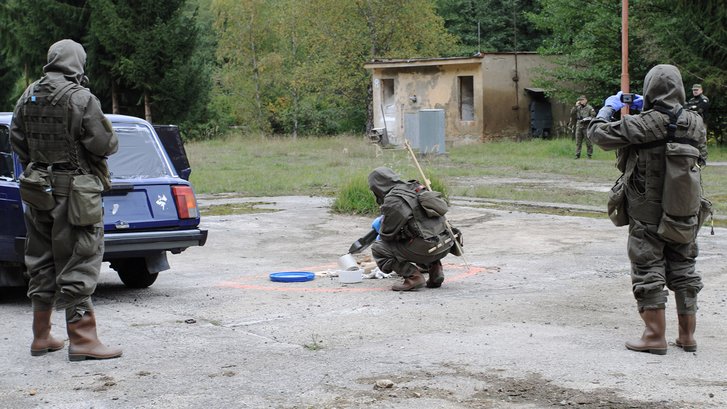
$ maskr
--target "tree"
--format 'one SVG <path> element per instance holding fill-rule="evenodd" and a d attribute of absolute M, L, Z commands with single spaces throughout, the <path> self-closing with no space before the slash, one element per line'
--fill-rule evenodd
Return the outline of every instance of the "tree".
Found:
<path fill-rule="evenodd" d="M 653 63 L 668 63 L 677 66 L 681 70 L 689 98 L 689 87 L 694 83 L 702 83 L 711 100 L 710 114 L 708 118 L 708 129 L 716 133 L 723 133 L 727 131 L 727 100 L 719 97 L 727 90 L 727 68 L 724 63 L 727 59 L 727 33 L 724 29 L 727 24 L 727 12 L 722 1 L 706 0 L 681 0 L 676 2 L 663 0 L 653 0 L 639 2 L 634 6 L 635 16 L 633 32 L 639 53 L 643 54 Z"/>
<path fill-rule="evenodd" d="M 8 61 L 13 61 L 22 67 L 24 81 L 27 86 L 33 80 L 42 74 L 41 68 L 47 63 L 47 51 L 50 46 L 57 41 L 66 38 L 81 42 L 87 31 L 88 12 L 84 7 L 86 1 L 78 0 L 8 0 L 0 3 L 0 46 Z"/>
<path fill-rule="evenodd" d="M 248 125 L 255 129 L 270 130 L 274 132 L 332 134 L 348 130 L 362 130 L 366 122 L 366 107 L 370 101 L 370 76 L 362 65 L 373 58 L 403 58 L 439 56 L 454 46 L 454 37 L 447 33 L 430 0 L 313 0 L 306 2 L 287 0 L 272 2 L 257 0 L 234 1 L 218 0 L 213 2 L 218 18 L 215 26 L 219 35 L 218 60 L 221 65 L 214 100 L 222 107 L 229 109 L 236 122 Z"/>
<path fill-rule="evenodd" d="M 105 50 L 113 79 L 113 84 L 123 83 L 139 91 L 142 95 L 144 103 L 144 116 L 148 121 L 152 122 L 152 107 L 155 103 L 161 108 L 163 102 L 169 102 L 170 98 L 164 98 L 164 94 L 169 94 L 167 87 L 174 85 L 181 88 L 173 88 L 177 92 L 183 91 L 194 83 L 193 77 L 200 73 L 199 69 L 188 65 L 196 47 L 197 31 L 193 16 L 188 16 L 183 13 L 185 0 L 170 0 L 162 2 L 154 0 L 89 0 L 91 7 L 91 34 L 98 39 L 98 49 Z M 176 109 L 185 110 L 185 103 L 177 104 Z"/>
<path fill-rule="evenodd" d="M 596 105 L 606 97 L 615 93 L 620 89 L 621 67 L 621 11 L 620 2 L 583 2 L 576 5 L 570 0 L 540 0 L 540 12 L 528 14 L 528 18 L 536 27 L 549 33 L 539 50 L 542 54 L 549 55 L 556 67 L 545 69 L 535 83 L 548 90 L 550 95 L 561 101 L 574 101 L 579 94 L 587 94 Z M 636 47 L 629 47 L 629 55 L 630 77 L 632 81 L 632 89 L 639 90 L 645 74 L 650 66 Z"/>
<path fill-rule="evenodd" d="M 537 12 L 538 8 L 537 0 L 437 0 L 437 11 L 442 18 L 448 31 L 458 37 L 461 44 L 453 51 L 452 55 L 470 55 L 479 51 L 535 51 L 542 41 L 544 32 L 535 28 L 526 17 L 527 13 Z"/>
<path fill-rule="evenodd" d="M 665 63 L 677 66 L 682 73 L 686 87 L 698 81 L 718 94 L 727 84 L 727 70 L 723 67 L 727 52 L 727 33 L 723 30 L 727 22 L 727 11 L 719 0 L 681 0 L 677 1 L 659 0 L 631 0 L 629 14 L 629 62 L 630 90 L 641 93 L 644 75 L 656 64 Z M 595 103 L 620 90 L 621 50 L 621 2 L 581 2 L 576 8 L 570 0 L 540 0 L 540 11 L 528 14 L 528 18 L 540 29 L 550 32 L 539 51 L 552 57 L 555 67 L 542 73 L 536 83 L 545 88 L 559 101 L 573 101 L 578 94 L 588 94 Z M 722 113 L 726 105 L 715 97 L 710 112 L 715 115 L 709 120 L 708 129 L 721 129 L 723 125 Z"/>

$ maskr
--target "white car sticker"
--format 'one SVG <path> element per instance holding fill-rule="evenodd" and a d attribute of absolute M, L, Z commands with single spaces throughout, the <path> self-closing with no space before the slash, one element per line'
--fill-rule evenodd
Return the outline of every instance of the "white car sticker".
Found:
<path fill-rule="evenodd" d="M 162 210 L 165 210 L 165 208 L 167 200 L 166 196 L 163 193 L 162 195 L 158 195 L 158 200 L 157 198 L 156 204 L 162 208 Z"/>

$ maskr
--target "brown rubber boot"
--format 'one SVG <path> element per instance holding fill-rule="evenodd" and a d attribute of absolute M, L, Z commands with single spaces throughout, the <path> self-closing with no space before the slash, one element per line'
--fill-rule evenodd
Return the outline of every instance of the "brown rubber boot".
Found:
<path fill-rule="evenodd" d="M 438 260 L 430 265 L 429 270 L 429 276 L 426 282 L 426 288 L 440 288 L 444 280 L 443 268 L 441 263 L 442 262 Z"/>
<path fill-rule="evenodd" d="M 425 284 L 425 280 L 421 273 L 417 269 L 417 271 L 404 279 L 403 283 L 393 285 L 392 288 L 393 291 L 409 291 L 417 289 L 423 287 Z"/>
<path fill-rule="evenodd" d="M 641 317 L 645 324 L 644 332 L 639 340 L 631 341 L 626 342 L 626 348 L 630 350 L 660 355 L 665 355 L 667 351 L 667 343 L 665 337 L 665 311 L 662 307 L 661 309 L 646 309 L 640 313 Z"/>
<path fill-rule="evenodd" d="M 69 337 L 69 361 L 81 361 L 87 359 L 108 359 L 120 357 L 123 351 L 119 348 L 110 348 L 102 344 L 97 337 L 95 316 L 93 311 L 87 311 L 82 315 L 80 319 L 74 322 L 67 322 L 67 330 Z"/>
<path fill-rule="evenodd" d="M 55 338 L 50 334 L 51 328 L 51 318 L 52 310 L 37 311 L 33 311 L 33 321 L 32 328 L 34 337 L 30 348 L 32 356 L 39 356 L 44 355 L 49 352 L 53 352 L 63 349 L 65 342 Z"/>
<path fill-rule="evenodd" d="M 692 314 L 678 314 L 679 335 L 675 342 L 676 346 L 681 348 L 687 352 L 697 352 L 697 344 L 693 336 L 696 328 L 696 315 Z"/>

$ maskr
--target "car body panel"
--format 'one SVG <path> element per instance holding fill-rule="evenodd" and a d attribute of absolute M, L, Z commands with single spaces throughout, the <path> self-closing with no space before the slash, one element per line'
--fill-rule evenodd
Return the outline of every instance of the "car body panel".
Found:
<path fill-rule="evenodd" d="M 146 257 L 150 259 L 167 252 L 176 254 L 192 246 L 204 246 L 208 232 L 199 228 L 200 219 L 197 212 L 194 218 L 180 219 L 173 192 L 173 186 L 191 186 L 190 182 L 179 177 L 162 143 L 151 125 L 142 119 L 120 115 L 107 115 L 119 137 L 119 151 L 108 159 L 113 188 L 103 194 L 104 220 L 104 260 L 109 261 L 131 257 Z M 12 166 L 8 160 L 1 162 L 6 166 L 0 168 L 0 190 L 0 264 L 22 263 L 26 228 L 23 219 L 23 204 L 19 194 L 18 178 L 23 170 L 18 158 L 12 153 Z M 0 113 L 0 152 L 7 152 L 9 145 L 8 135 L 11 113 Z"/>

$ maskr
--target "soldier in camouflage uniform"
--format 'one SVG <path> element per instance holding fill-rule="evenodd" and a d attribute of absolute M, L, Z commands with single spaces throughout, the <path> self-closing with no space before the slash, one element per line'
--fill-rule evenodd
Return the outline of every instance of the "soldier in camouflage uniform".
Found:
<path fill-rule="evenodd" d="M 101 203 L 101 191 L 110 184 L 106 158 L 117 151 L 118 139 L 102 112 L 98 99 L 83 85 L 87 80 L 84 75 L 86 53 L 81 45 L 71 40 L 61 40 L 50 47 L 43 77 L 29 86 L 16 104 L 11 127 L 11 143 L 25 169 L 21 179 L 21 196 L 25 204 L 25 219 L 27 230 L 25 261 L 30 277 L 28 294 L 33 306 L 33 340 L 30 354 L 35 356 L 62 349 L 65 343 L 50 335 L 52 307 L 65 310 L 70 360 L 118 358 L 123 351 L 102 344 L 97 337 L 95 315 L 91 300 L 98 280 L 103 254 L 103 225 Z M 74 186 L 82 180 L 91 182 L 91 189 L 86 196 L 93 205 L 77 208 L 68 204 L 75 201 Z"/>
<path fill-rule="evenodd" d="M 666 209 L 686 203 L 695 203 L 700 214 L 705 206 L 701 198 L 697 161 L 704 165 L 706 158 L 706 134 L 701 116 L 683 108 L 685 94 L 679 69 L 670 65 L 657 65 L 647 73 L 644 82 L 643 110 L 640 115 L 628 115 L 617 121 L 611 121 L 612 114 L 623 107 L 618 94 L 607 98 L 603 107 L 589 126 L 588 135 L 593 142 L 606 150 L 618 149 L 618 168 L 627 175 L 625 192 L 629 224 L 628 253 L 631 263 L 632 288 L 645 329 L 640 340 L 626 342 L 627 349 L 665 355 L 667 348 L 665 333 L 665 307 L 668 295 L 665 286 L 675 294 L 679 328 L 676 345 L 687 351 L 696 351 L 696 342 L 693 337 L 696 325 L 697 295 L 703 286 L 701 278 L 695 269 L 698 252 L 696 236 L 701 221 L 696 217 L 684 220 L 694 224 L 682 240 L 676 240 L 667 235 Z M 666 196 L 667 154 L 683 148 L 693 152 L 699 159 L 692 157 L 687 172 L 697 173 L 696 189 L 689 189 L 684 185 L 670 185 L 668 189 L 674 193 Z"/>
<path fill-rule="evenodd" d="M 575 158 L 579 159 L 581 155 L 582 145 L 585 140 L 587 147 L 587 155 L 589 159 L 592 158 L 593 150 L 593 146 L 591 142 L 587 137 L 586 133 L 589 122 L 596 115 L 594 108 L 588 104 L 588 101 L 585 95 L 581 95 L 578 99 L 574 107 L 571 109 L 570 116 L 571 123 L 575 123 L 575 129 L 576 149 Z"/>
<path fill-rule="evenodd" d="M 380 238 L 372 244 L 372 254 L 379 268 L 385 273 L 395 272 L 404 278 L 403 283 L 392 286 L 393 291 L 408 291 L 420 288 L 425 285 L 429 288 L 439 288 L 444 280 L 442 265 L 440 260 L 450 253 L 454 243 L 447 232 L 445 214 L 447 210 L 447 205 L 438 192 L 429 191 L 417 181 L 402 181 L 394 171 L 384 166 L 374 170 L 368 177 L 369 186 L 376 198 L 377 203 L 381 205 L 382 219 L 378 230 Z M 422 271 L 428 272 L 429 276 L 425 283 Z"/>

